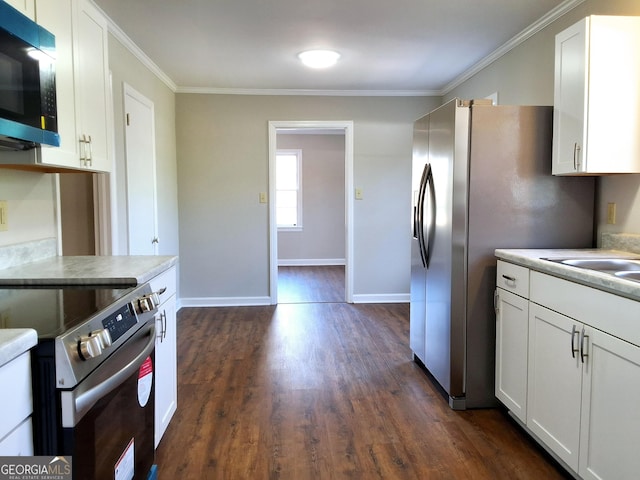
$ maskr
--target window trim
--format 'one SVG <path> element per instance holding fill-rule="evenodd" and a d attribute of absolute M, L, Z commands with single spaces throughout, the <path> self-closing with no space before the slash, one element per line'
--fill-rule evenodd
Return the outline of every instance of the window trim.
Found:
<path fill-rule="evenodd" d="M 276 149 L 276 173 L 277 171 L 277 159 L 279 155 L 295 155 L 297 160 L 297 217 L 297 221 L 296 225 L 290 226 L 282 226 L 277 224 L 277 204 L 276 207 L 276 225 L 277 231 L 288 231 L 290 232 L 303 230 L 303 202 L 302 200 L 303 196 L 302 165 L 302 149 Z M 276 199 L 278 190 L 276 184 Z"/>

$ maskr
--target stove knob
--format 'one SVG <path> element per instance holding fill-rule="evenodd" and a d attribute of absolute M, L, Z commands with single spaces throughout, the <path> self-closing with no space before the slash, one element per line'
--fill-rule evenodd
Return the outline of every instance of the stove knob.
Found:
<path fill-rule="evenodd" d="M 160 303 L 160 295 L 166 291 L 166 288 L 163 288 L 157 292 L 155 292 L 143 296 L 132 302 L 132 305 L 136 313 L 140 314 L 148 312 L 155 310 Z"/>
<path fill-rule="evenodd" d="M 102 348 L 100 340 L 97 336 L 89 336 L 87 337 L 82 337 L 79 342 L 78 347 L 78 351 L 80 355 L 81 359 L 86 360 L 100 356 L 102 353 Z"/>
<path fill-rule="evenodd" d="M 110 333 L 108 329 L 101 329 L 96 331 L 91 332 L 90 337 L 96 337 L 100 340 L 101 348 L 104 350 L 112 345 L 112 339 Z"/>
<path fill-rule="evenodd" d="M 137 314 L 142 314 L 150 311 L 154 309 L 153 300 L 147 296 L 143 296 L 131 302 L 134 310 Z"/>

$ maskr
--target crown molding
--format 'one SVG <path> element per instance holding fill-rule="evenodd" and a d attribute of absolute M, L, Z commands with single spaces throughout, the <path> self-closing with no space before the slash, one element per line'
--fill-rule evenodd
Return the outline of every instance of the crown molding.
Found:
<path fill-rule="evenodd" d="M 145 66 L 173 92 L 175 93 L 178 87 L 175 82 L 158 67 L 135 43 L 97 4 L 92 0 L 90 0 L 94 7 L 107 19 L 108 31 Z"/>
<path fill-rule="evenodd" d="M 567 0 L 552 10 L 521 32 L 512 38 L 506 43 L 466 71 L 444 87 L 439 93 L 440 96 L 444 96 L 479 72 L 534 35 L 549 25 L 568 12 L 587 0 Z"/>
<path fill-rule="evenodd" d="M 231 95 L 250 95 L 299 96 L 366 96 L 370 97 L 381 96 L 390 96 L 419 97 L 438 96 L 439 92 L 435 90 L 424 90 L 418 91 L 406 90 L 327 90 L 305 89 L 258 89 L 224 88 L 192 87 L 178 87 L 176 93 L 214 94 Z"/>

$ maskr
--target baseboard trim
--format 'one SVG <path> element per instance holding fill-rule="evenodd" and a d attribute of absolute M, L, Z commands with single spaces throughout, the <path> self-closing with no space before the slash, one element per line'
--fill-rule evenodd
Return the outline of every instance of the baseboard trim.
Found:
<path fill-rule="evenodd" d="M 200 307 L 222 307 L 245 306 L 260 306 L 271 305 L 271 301 L 270 297 L 192 297 L 190 298 L 180 298 L 179 303 L 179 308 Z M 357 295 L 353 295 L 353 304 L 382 303 L 408 303 L 410 300 L 410 294 L 361 294 Z"/>
<path fill-rule="evenodd" d="M 353 294 L 353 303 L 408 303 L 410 300 L 410 294 Z"/>
<path fill-rule="evenodd" d="M 263 297 L 201 297 L 181 298 L 180 303 L 181 308 L 196 307 L 212 307 L 235 306 L 260 306 L 271 305 L 271 301 L 270 297 L 267 296 Z"/>
<path fill-rule="evenodd" d="M 342 259 L 278 259 L 278 266 L 327 266 L 344 265 L 347 263 L 343 257 Z"/>

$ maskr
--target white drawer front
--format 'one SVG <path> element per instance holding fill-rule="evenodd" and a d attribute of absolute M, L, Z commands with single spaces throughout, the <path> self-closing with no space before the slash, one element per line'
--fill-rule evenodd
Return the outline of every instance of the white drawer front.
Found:
<path fill-rule="evenodd" d="M 529 298 L 529 269 L 521 266 L 498 260 L 497 265 L 497 271 L 496 286 L 526 298 Z"/>
<path fill-rule="evenodd" d="M 171 296 L 176 294 L 177 285 L 176 271 L 176 267 L 174 266 L 150 280 L 151 289 L 155 292 L 162 290 L 160 289 L 166 288 L 166 290 L 160 297 L 160 301 L 163 303 L 171 297 Z"/>
<path fill-rule="evenodd" d="M 640 330 L 637 325 L 640 318 L 640 302 L 636 301 L 549 275 L 534 271 L 531 275 L 531 292 L 530 301 L 534 302 L 595 328 L 634 344 L 640 347 Z"/>
<path fill-rule="evenodd" d="M 30 353 L 26 352 L 0 368 L 0 389 L 4 392 L 0 397 L 0 438 L 3 438 L 24 420 L 32 414 L 32 393 L 31 386 Z"/>

